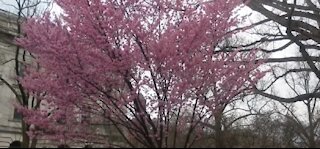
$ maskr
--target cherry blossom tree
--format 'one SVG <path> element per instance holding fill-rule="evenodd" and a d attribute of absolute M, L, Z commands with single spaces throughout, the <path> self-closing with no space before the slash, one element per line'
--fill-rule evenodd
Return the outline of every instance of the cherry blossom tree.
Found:
<path fill-rule="evenodd" d="M 103 141 L 112 144 L 113 136 L 109 137 L 101 133 L 101 126 L 113 130 L 128 147 L 192 147 L 204 131 L 203 126 L 199 123 L 207 121 L 214 115 L 217 106 L 234 98 L 252 92 L 254 84 L 265 74 L 261 70 L 257 69 L 261 62 L 256 61 L 256 52 L 240 53 L 215 53 L 217 46 L 224 38 L 230 34 L 229 29 L 237 24 L 238 20 L 233 16 L 235 8 L 241 4 L 240 0 L 225 0 L 205 1 L 183 0 L 157 0 L 153 1 L 143 0 L 110 0 L 106 1 L 96 0 L 55 0 L 64 11 L 63 15 L 51 18 L 49 13 L 43 18 L 31 19 L 23 26 L 26 37 L 17 39 L 17 43 L 35 55 L 37 66 L 29 65 L 27 75 L 22 79 L 24 87 L 41 103 L 41 109 L 32 110 L 21 107 L 25 120 L 35 128 L 29 132 L 30 136 L 40 136 L 65 143 L 72 141 Z"/>
<path fill-rule="evenodd" d="M 18 104 L 19 106 L 23 106 L 34 109 L 38 108 L 36 102 L 31 98 L 30 98 L 29 94 L 23 86 L 18 78 L 23 77 L 24 73 L 25 63 L 27 63 L 32 59 L 32 55 L 20 47 L 20 46 L 12 44 L 15 37 L 24 36 L 21 27 L 26 18 L 31 18 L 35 16 L 40 16 L 44 11 L 49 9 L 51 4 L 51 0 L 0 0 L 0 10 L 9 16 L 6 17 L 8 20 L 8 22 L 1 21 L 2 26 L 1 27 L 4 31 L 1 36 L 1 45 L 4 43 L 9 49 L 8 50 L 13 53 L 9 54 L 1 53 L 2 58 L 4 56 L 5 60 L 0 63 L 0 68 L 6 71 L 0 72 L 0 83 L 4 83 L 6 87 L 5 89 L 10 89 L 7 91 L 2 91 L 6 94 L 12 95 L 12 99 L 9 99 L 11 103 Z M 14 124 L 21 128 L 21 146 L 24 148 L 29 147 L 34 148 L 38 142 L 35 139 L 31 140 L 26 132 L 28 131 L 30 126 L 23 121 L 19 119 L 20 114 L 16 114 L 19 115 L 16 120 L 19 120 Z M 9 71 L 4 69 L 9 67 Z M 13 112 L 17 110 L 12 109 Z M 1 50 L 4 48 L 1 46 Z M 8 108 L 11 110 L 12 107 Z"/>

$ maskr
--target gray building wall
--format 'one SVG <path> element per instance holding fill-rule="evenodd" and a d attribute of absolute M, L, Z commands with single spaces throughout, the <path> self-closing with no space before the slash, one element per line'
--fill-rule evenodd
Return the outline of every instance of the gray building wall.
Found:
<path fill-rule="evenodd" d="M 17 26 L 15 24 L 16 17 L 8 12 L 0 10 L 0 76 L 14 86 L 15 82 L 14 63 L 13 59 L 15 55 L 15 47 L 13 43 L 13 40 L 16 35 Z M 0 147 L 8 147 L 11 142 L 15 140 L 22 140 L 20 127 L 21 127 L 19 120 L 14 119 L 14 105 L 15 97 L 11 90 L 0 80 Z"/>

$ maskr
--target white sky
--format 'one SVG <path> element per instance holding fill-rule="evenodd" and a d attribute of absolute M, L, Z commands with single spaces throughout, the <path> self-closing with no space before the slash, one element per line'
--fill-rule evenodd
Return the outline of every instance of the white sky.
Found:
<path fill-rule="evenodd" d="M 0 9 L 13 13 L 17 13 L 18 11 L 17 7 L 17 3 L 16 0 L 0 0 Z M 41 12 L 45 10 L 47 8 L 51 9 L 53 7 L 48 7 L 46 3 L 40 3 L 42 4 L 38 5 L 40 7 L 38 7 Z M 43 1 L 47 1 L 45 0 L 40 0 Z M 32 0 L 31 1 L 32 3 Z"/>

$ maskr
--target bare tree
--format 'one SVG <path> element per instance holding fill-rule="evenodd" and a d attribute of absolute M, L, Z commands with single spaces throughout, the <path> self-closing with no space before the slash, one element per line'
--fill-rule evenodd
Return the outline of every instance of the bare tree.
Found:
<path fill-rule="evenodd" d="M 267 98 L 280 102 L 285 111 L 279 112 L 285 120 L 281 122 L 284 128 L 280 134 L 288 137 L 282 137 L 283 145 L 287 147 L 304 144 L 300 147 L 317 147 L 319 139 L 319 117 L 317 116 L 319 111 L 318 100 L 320 96 L 319 87 L 320 72 L 319 68 L 320 32 L 320 2 L 315 0 L 251 0 L 246 3 L 248 7 L 252 9 L 254 13 L 259 14 L 260 18 L 244 28 L 252 28 L 245 32 L 257 37 L 257 40 L 240 43 L 237 45 L 227 47 L 227 51 L 240 46 L 242 51 L 248 51 L 255 47 L 259 47 L 264 54 L 270 56 L 269 58 L 264 58 L 270 71 L 269 75 L 266 79 L 268 83 L 264 86 L 257 87 L 256 93 Z"/>
<path fill-rule="evenodd" d="M 255 47 L 259 47 L 264 55 L 271 56 L 268 58 L 263 58 L 269 65 L 271 69 L 282 68 L 287 67 L 286 71 L 274 71 L 270 73 L 269 84 L 262 88 L 257 88 L 256 93 L 265 97 L 282 102 L 290 103 L 305 100 L 311 98 L 318 98 L 320 94 L 318 91 L 293 96 L 276 94 L 271 93 L 270 89 L 284 82 L 284 77 L 293 73 L 313 72 L 311 79 L 316 80 L 320 79 L 319 62 L 320 38 L 319 34 L 320 16 L 320 5 L 319 1 L 311 0 L 261 0 L 251 0 L 246 3 L 249 8 L 250 8 L 256 13 L 260 14 L 260 18 L 255 18 L 256 20 L 248 26 L 243 28 L 252 28 L 245 32 L 254 36 L 255 41 L 248 41 L 240 43 L 237 45 L 230 46 L 225 50 L 229 50 L 240 47 L 242 51 L 248 51 Z M 301 62 L 307 66 L 302 68 L 298 66 L 295 62 Z M 284 88 L 281 89 L 285 92 Z"/>
<path fill-rule="evenodd" d="M 304 147 L 308 147 L 313 148 L 318 146 L 320 138 L 319 137 L 319 124 L 320 120 L 319 113 L 319 106 L 317 97 L 308 97 L 299 103 L 304 103 L 299 105 L 298 104 L 290 103 L 289 104 L 281 103 L 286 110 L 282 114 L 287 120 L 289 122 L 295 125 L 295 129 L 294 132 L 299 139 L 301 143 L 299 144 L 304 144 Z M 315 82 L 311 79 L 313 74 L 312 72 L 304 72 L 302 73 L 292 73 L 284 77 L 287 86 L 289 86 L 293 94 L 297 96 L 304 94 L 317 93 L 320 85 L 319 81 Z M 297 65 L 302 69 L 308 67 L 308 64 L 302 63 Z M 299 106 L 299 111 L 296 107 Z"/>

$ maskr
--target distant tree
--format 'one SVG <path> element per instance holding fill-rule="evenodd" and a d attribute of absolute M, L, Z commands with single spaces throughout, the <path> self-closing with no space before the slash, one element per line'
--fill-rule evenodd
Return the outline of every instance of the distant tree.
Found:
<path fill-rule="evenodd" d="M 281 56 L 276 58 L 269 58 L 265 61 L 274 69 L 283 68 L 289 68 L 284 71 L 276 71 L 272 76 L 269 85 L 262 89 L 257 90 L 257 93 L 268 98 L 282 102 L 289 103 L 317 98 L 320 96 L 319 92 L 314 92 L 302 94 L 295 96 L 284 97 L 277 94 L 276 93 L 270 94 L 270 88 L 277 86 L 277 84 L 284 81 L 284 77 L 288 75 L 308 72 L 312 72 L 312 79 L 316 81 L 320 78 L 318 49 L 320 49 L 319 44 L 320 40 L 319 35 L 319 19 L 320 3 L 315 0 L 294 0 L 290 1 L 284 0 L 248 0 L 247 6 L 256 12 L 262 15 L 261 19 L 250 25 L 250 26 L 255 28 L 249 32 L 259 39 L 247 44 L 240 44 L 243 48 L 242 51 L 249 51 L 251 46 L 255 47 L 262 45 L 260 50 L 267 54 L 276 54 L 281 52 L 286 53 Z M 300 64 L 307 65 L 307 67 L 299 67 L 296 62 Z M 290 56 L 285 54 L 291 52 Z M 239 47 L 240 45 L 235 46 Z"/>
<path fill-rule="evenodd" d="M 112 0 L 108 1 L 62 0 L 56 0 L 57 4 L 64 10 L 63 16 L 53 19 L 48 15 L 42 18 L 30 19 L 24 27 L 25 36 L 17 40 L 19 44 L 28 51 L 34 54 L 41 70 L 30 68 L 23 81 L 23 86 L 27 88 L 37 100 L 43 104 L 42 109 L 21 108 L 28 123 L 40 128 L 30 132 L 31 136 L 44 136 L 51 139 L 66 141 L 70 140 L 85 139 L 89 136 L 95 136 L 97 132 L 88 131 L 91 126 L 99 123 L 114 128 L 129 147 L 192 147 L 197 140 L 202 137 L 203 127 L 200 123 L 212 117 L 218 109 L 217 106 L 245 93 L 250 93 L 257 80 L 264 76 L 264 72 L 256 68 L 262 63 L 256 61 L 256 52 L 240 53 L 215 53 L 214 50 L 227 34 L 231 27 L 237 25 L 237 19 L 232 17 L 234 8 L 242 2 L 237 0 L 218 0 L 205 2 L 189 0 L 176 1 L 164 0 L 156 1 L 132 0 L 124 1 Z"/>
<path fill-rule="evenodd" d="M 256 37 L 258 37 L 256 41 L 250 42 L 247 45 L 242 43 L 234 47 L 238 48 L 240 45 L 244 48 L 240 51 L 248 51 L 253 47 L 260 45 L 263 52 L 269 55 L 276 56 L 276 58 L 272 57 L 266 59 L 266 63 L 270 66 L 271 70 L 268 85 L 263 88 L 257 88 L 256 93 L 263 96 L 281 102 L 287 113 L 279 112 L 285 117 L 286 121 L 283 125 L 290 125 L 294 134 L 286 134 L 293 138 L 285 140 L 291 144 L 298 144 L 304 147 L 316 147 L 319 141 L 318 137 L 319 133 L 318 127 L 319 119 L 317 115 L 319 110 L 318 101 L 320 96 L 319 89 L 320 89 L 319 82 L 320 77 L 319 64 L 319 48 L 320 39 L 319 35 L 320 15 L 320 5 L 319 1 L 313 0 L 249 0 L 247 6 L 260 16 L 259 20 L 249 26 L 254 28 L 249 32 Z M 297 109 L 297 104 L 301 105 Z M 304 114 L 302 115 L 302 110 Z"/>
<path fill-rule="evenodd" d="M 313 148 L 319 146 L 319 128 L 320 124 L 319 110 L 318 98 L 309 97 L 304 100 L 298 104 L 299 103 L 282 103 L 282 106 L 286 109 L 285 112 L 281 112 L 285 118 L 288 124 L 294 125 L 294 128 L 291 140 L 287 140 L 300 145 L 300 147 L 308 147 Z M 293 94 L 297 96 L 304 94 L 317 93 L 320 83 L 320 82 L 312 79 L 312 72 L 302 72 L 304 73 L 290 74 L 284 77 L 286 83 L 290 88 Z M 298 65 L 303 69 L 309 67 L 303 63 Z M 299 105 L 299 110 L 294 107 L 298 107 Z M 298 142 L 294 140 L 299 140 Z M 299 116 L 302 115 L 304 116 Z"/>

